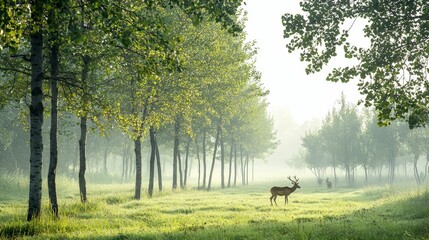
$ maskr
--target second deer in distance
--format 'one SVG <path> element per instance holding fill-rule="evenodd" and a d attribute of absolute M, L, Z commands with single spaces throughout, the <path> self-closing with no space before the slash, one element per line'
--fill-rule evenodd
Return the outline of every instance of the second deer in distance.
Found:
<path fill-rule="evenodd" d="M 329 179 L 328 177 L 326 180 L 327 187 L 328 189 L 332 189 L 332 183 Z"/>
<path fill-rule="evenodd" d="M 299 179 L 296 178 L 296 176 L 294 176 L 294 180 L 293 181 L 289 175 L 288 179 L 292 182 L 293 186 L 292 188 L 286 186 L 284 187 L 279 187 L 275 186 L 270 189 L 272 196 L 270 197 L 271 205 L 273 205 L 272 202 L 273 198 L 275 203 L 277 206 L 276 200 L 277 196 L 285 196 L 285 204 L 289 203 L 288 202 L 288 196 L 298 188 L 300 188 L 299 184 L 298 183 Z"/>

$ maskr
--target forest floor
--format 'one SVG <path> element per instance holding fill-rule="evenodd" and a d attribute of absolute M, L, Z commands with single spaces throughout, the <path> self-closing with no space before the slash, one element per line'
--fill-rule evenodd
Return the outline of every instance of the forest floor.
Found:
<path fill-rule="evenodd" d="M 156 192 L 152 198 L 148 198 L 144 188 L 142 200 L 133 200 L 133 184 L 88 185 L 88 203 L 80 203 L 77 182 L 61 179 L 57 182 L 60 218 L 54 220 L 50 213 L 47 194 L 44 188 L 42 216 L 38 221 L 26 222 L 27 198 L 28 188 L 23 180 L 17 179 L 6 182 L 4 178 L 0 181 L 0 239 L 25 239 L 429 239 L 429 193 L 427 185 L 410 189 L 403 187 L 375 186 L 360 188 L 351 188 L 335 186 L 330 191 L 324 186 L 318 186 L 310 181 L 303 181 L 300 188 L 289 197 L 289 204 L 285 206 L 283 197 L 277 197 L 278 206 L 271 206 L 269 188 L 280 183 L 262 183 L 225 189 L 214 189 L 209 192 L 192 189 L 184 190 Z"/>

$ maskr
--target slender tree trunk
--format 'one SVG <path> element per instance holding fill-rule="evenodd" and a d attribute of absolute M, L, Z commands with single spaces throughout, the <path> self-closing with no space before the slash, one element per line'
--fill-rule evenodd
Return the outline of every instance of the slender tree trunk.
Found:
<path fill-rule="evenodd" d="M 207 168 L 206 159 L 206 131 L 204 131 L 203 134 L 202 152 L 203 156 L 203 181 L 202 188 L 206 188 L 206 172 Z"/>
<path fill-rule="evenodd" d="M 214 168 L 216 156 L 217 150 L 219 139 L 221 128 L 220 122 L 218 125 L 217 132 L 216 136 L 214 149 L 213 153 L 213 157 L 211 166 L 210 173 L 208 181 L 207 191 L 210 191 L 212 176 Z"/>
<path fill-rule="evenodd" d="M 253 157 L 252 158 L 252 184 L 254 181 L 254 165 L 255 161 Z"/>
<path fill-rule="evenodd" d="M 129 157 L 129 161 L 128 176 L 131 179 L 134 175 L 132 174 L 136 172 L 135 168 L 136 164 L 136 157 L 134 158 L 132 158 L 132 154 L 130 151 Z M 130 150 L 131 152 L 131 149 Z"/>
<path fill-rule="evenodd" d="M 86 201 L 87 203 L 86 182 L 85 176 L 86 168 L 86 144 L 87 124 L 87 120 L 86 116 L 82 116 L 80 120 L 80 124 L 81 136 L 79 142 L 80 163 L 79 168 L 79 185 L 81 202 L 85 203 Z"/>
<path fill-rule="evenodd" d="M 153 194 L 154 181 L 155 169 L 156 145 L 155 134 L 155 132 L 152 126 L 150 129 L 150 136 L 151 150 L 149 172 L 149 179 L 148 194 L 151 198 Z"/>
<path fill-rule="evenodd" d="M 141 136 L 140 134 L 134 142 L 135 147 L 136 165 L 135 163 L 136 171 L 135 192 L 134 199 L 138 200 L 141 198 L 141 194 L 142 176 L 142 165 L 141 146 Z"/>
<path fill-rule="evenodd" d="M 246 161 L 245 165 L 246 171 L 246 184 L 244 185 L 248 185 L 249 183 L 249 155 L 250 154 L 246 153 Z"/>
<path fill-rule="evenodd" d="M 109 146 L 109 142 L 107 139 L 106 144 L 106 149 L 104 151 L 103 162 L 103 166 L 104 174 L 106 175 L 108 174 L 107 165 L 108 152 Z"/>
<path fill-rule="evenodd" d="M 234 187 L 236 187 L 237 179 L 237 170 L 238 172 L 237 167 L 237 146 L 234 142 Z"/>
<path fill-rule="evenodd" d="M 235 139 L 231 138 L 230 154 L 229 161 L 229 169 L 228 182 L 227 187 L 229 188 L 231 185 L 232 167 L 232 162 L 233 154 L 234 144 L 234 140 Z"/>
<path fill-rule="evenodd" d="M 87 120 L 87 116 L 85 113 L 81 118 L 80 126 L 81 132 L 81 137 L 79 141 L 80 164 L 79 173 L 79 183 L 81 202 L 85 203 L 86 201 L 87 203 L 86 182 L 85 178 L 86 166 L 86 150 Z M 86 55 L 82 57 L 83 62 L 83 66 L 81 76 L 82 86 L 86 87 L 87 85 L 87 78 L 89 69 L 90 57 Z M 86 97 L 84 96 L 83 102 L 84 102 Z"/>
<path fill-rule="evenodd" d="M 128 159 L 127 144 L 124 144 L 123 147 L 123 152 L 122 161 L 123 159 L 122 166 L 122 172 L 121 176 L 122 182 L 125 182 L 127 177 L 126 174 L 127 174 L 128 166 Z"/>
<path fill-rule="evenodd" d="M 368 183 L 368 168 L 366 164 L 364 164 L 363 169 L 364 167 L 365 178 L 365 182 Z"/>
<path fill-rule="evenodd" d="M 245 185 L 245 163 L 243 163 L 243 150 L 241 145 L 240 148 L 240 164 L 241 162 L 240 166 L 241 165 L 242 185 Z"/>
<path fill-rule="evenodd" d="M 179 177 L 180 183 L 180 187 L 182 188 L 184 187 L 183 183 L 183 179 L 182 164 L 180 152 L 179 148 L 177 153 L 178 165 Z"/>
<path fill-rule="evenodd" d="M 42 161 L 43 143 L 42 136 L 43 114 L 44 109 L 43 104 L 43 91 L 42 87 L 43 75 L 43 59 L 42 55 L 43 39 L 42 29 L 43 3 L 42 1 L 37 1 L 31 5 L 31 22 L 35 25 L 29 25 L 32 27 L 30 39 L 31 47 L 31 81 L 30 85 L 31 89 L 30 122 L 30 176 L 28 209 L 27 220 L 30 221 L 34 218 L 39 218 L 41 211 L 42 187 Z"/>
<path fill-rule="evenodd" d="M 189 166 L 187 172 L 188 170 L 187 179 L 189 180 L 191 177 L 192 169 L 193 171 L 194 159 L 192 158 L 190 158 L 189 162 Z M 189 143 L 190 145 L 192 144 L 192 140 L 191 139 Z M 190 155 L 189 153 L 188 155 Z"/>
<path fill-rule="evenodd" d="M 223 133 L 221 129 L 220 137 L 220 141 L 221 159 L 221 187 L 222 189 L 225 188 L 225 157 L 224 144 Z"/>
<path fill-rule="evenodd" d="M 200 183 L 201 177 L 201 162 L 199 154 L 199 149 L 197 137 L 195 139 L 195 145 L 197 158 L 198 164 L 198 189 L 199 189 L 201 185 L 200 186 L 201 181 Z"/>
<path fill-rule="evenodd" d="M 185 159 L 184 177 L 184 187 L 186 187 L 187 183 L 188 168 L 188 164 L 189 152 L 190 144 L 191 140 L 189 136 L 188 139 L 186 146 Z"/>
<path fill-rule="evenodd" d="M 177 189 L 177 170 L 178 172 L 177 165 L 178 159 L 179 141 L 179 128 L 180 130 L 179 122 L 178 118 L 176 118 L 175 127 L 174 143 L 173 152 L 173 189 Z"/>
<path fill-rule="evenodd" d="M 418 170 L 417 163 L 419 158 L 419 154 L 414 154 L 414 157 L 413 166 L 415 179 L 418 185 L 420 185 L 421 181 L 420 180 L 420 175 Z"/>
<path fill-rule="evenodd" d="M 157 165 L 158 183 L 159 192 L 160 191 L 162 191 L 162 169 L 161 165 L 159 149 L 157 140 L 156 136 L 156 132 L 154 135 L 155 143 L 155 145 Z"/>
<path fill-rule="evenodd" d="M 142 133 L 140 132 L 137 137 L 134 141 L 135 149 L 134 148 L 135 154 L 135 171 L 136 175 L 135 186 L 135 192 L 134 199 L 139 200 L 141 197 L 142 175 L 142 162 L 141 143 Z M 148 103 L 148 99 L 146 99 L 144 106 L 142 118 L 142 123 L 140 127 L 140 129 L 144 129 L 144 123 L 147 115 L 148 107 L 147 109 Z M 133 106 L 131 111 L 134 115 L 136 112 L 135 107 Z M 131 84 L 134 88 L 135 81 L 133 78 Z M 134 98 L 134 92 L 132 92 L 131 97 Z"/>
<path fill-rule="evenodd" d="M 58 147 L 57 143 L 58 121 L 58 85 L 57 87 L 59 59 L 58 55 L 59 51 L 59 46 L 57 38 L 57 33 L 52 33 L 51 38 L 52 45 L 50 49 L 51 49 L 51 57 L 50 61 L 51 69 L 51 118 L 50 141 L 50 158 L 48 174 L 48 189 L 51 208 L 55 217 L 59 217 L 58 210 L 58 206 L 56 188 L 56 172 L 58 160 Z"/>

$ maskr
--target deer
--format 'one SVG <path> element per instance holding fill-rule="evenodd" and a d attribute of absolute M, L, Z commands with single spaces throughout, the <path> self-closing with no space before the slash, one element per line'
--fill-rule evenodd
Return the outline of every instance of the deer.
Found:
<path fill-rule="evenodd" d="M 296 178 L 296 176 L 294 176 L 294 180 L 293 181 L 289 175 L 288 178 L 292 183 L 294 185 L 291 188 L 286 186 L 284 187 L 279 187 L 275 186 L 270 189 L 272 196 L 270 197 L 271 205 L 271 206 L 273 205 L 272 201 L 274 198 L 274 201 L 277 207 L 277 205 L 276 200 L 277 196 L 285 196 L 285 205 L 288 204 L 288 196 L 298 188 L 300 188 L 299 184 L 298 183 L 299 179 Z"/>
<path fill-rule="evenodd" d="M 328 177 L 326 180 L 327 188 L 330 189 L 332 188 L 332 183 L 329 179 Z"/>

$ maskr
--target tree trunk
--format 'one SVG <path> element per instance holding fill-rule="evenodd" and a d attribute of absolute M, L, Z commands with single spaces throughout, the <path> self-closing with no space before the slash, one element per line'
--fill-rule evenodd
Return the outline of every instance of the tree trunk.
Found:
<path fill-rule="evenodd" d="M 255 158 L 252 157 L 252 183 L 255 182 Z"/>
<path fill-rule="evenodd" d="M 424 174 L 423 177 L 420 178 L 422 178 L 421 181 L 424 181 L 428 175 L 429 171 L 429 166 L 428 168 L 429 164 L 429 152 L 427 152 L 426 157 L 426 162 L 424 170 Z"/>
<path fill-rule="evenodd" d="M 38 1 L 31 5 L 31 18 L 34 25 L 31 31 L 30 41 L 31 43 L 31 95 L 30 116 L 30 173 L 29 196 L 27 219 L 29 222 L 34 218 L 39 218 L 41 211 L 42 187 L 42 163 L 43 141 L 42 136 L 43 114 L 44 109 L 43 104 L 43 92 L 42 88 L 43 74 L 43 58 L 42 54 L 43 40 L 42 29 L 43 3 L 42 1 Z"/>
<path fill-rule="evenodd" d="M 208 181 L 207 191 L 209 191 L 211 186 L 212 175 L 213 173 L 215 162 L 217 150 L 219 139 L 221 128 L 221 126 L 219 122 L 217 129 L 217 133 L 216 136 L 214 149 L 213 153 L 213 157 L 211 166 L 210 173 Z"/>
<path fill-rule="evenodd" d="M 246 173 L 246 184 L 244 185 L 248 185 L 249 181 L 249 155 L 250 154 L 246 153 L 246 161 L 245 165 Z"/>
<path fill-rule="evenodd" d="M 229 188 L 231 185 L 232 167 L 232 162 L 233 154 L 234 144 L 234 140 L 235 139 L 231 138 L 230 154 L 229 161 L 229 169 L 228 182 L 227 187 Z"/>
<path fill-rule="evenodd" d="M 198 164 L 198 183 L 197 187 L 199 190 L 200 186 L 201 172 L 201 162 L 199 154 L 199 149 L 197 137 L 195 139 L 195 145 L 197 158 Z"/>
<path fill-rule="evenodd" d="M 50 158 L 48 174 L 48 189 L 51 208 L 55 217 L 58 217 L 58 206 L 56 188 L 56 173 L 58 158 L 58 146 L 57 142 L 58 122 L 58 88 L 57 84 L 59 60 L 58 54 L 59 50 L 59 45 L 57 41 L 57 35 L 53 32 L 52 36 L 51 57 L 50 61 L 51 69 L 51 118 L 50 141 Z"/>
<path fill-rule="evenodd" d="M 135 149 L 135 171 L 136 175 L 135 188 L 135 192 L 134 199 L 139 200 L 141 197 L 142 175 L 142 160 L 141 147 L 141 143 L 142 133 L 140 132 L 137 137 L 134 141 Z M 148 98 L 147 98 L 144 105 L 143 113 L 142 118 L 142 122 L 140 128 L 140 129 L 144 129 L 144 123 L 147 115 L 148 107 L 147 109 L 148 103 Z M 131 112 L 134 114 L 137 113 L 133 105 Z M 132 86 L 134 86 L 135 82 L 134 78 L 131 83 Z M 134 98 L 134 92 L 132 92 L 131 97 Z"/>
<path fill-rule="evenodd" d="M 225 188 L 225 158 L 224 143 L 223 134 L 221 129 L 220 137 L 220 141 L 221 159 L 221 187 L 222 189 Z"/>
<path fill-rule="evenodd" d="M 240 163 L 241 169 L 242 185 L 245 185 L 245 166 L 243 162 L 243 150 L 241 145 L 240 148 L 240 161 L 241 165 Z"/>
<path fill-rule="evenodd" d="M 86 184 L 85 176 L 86 166 L 86 146 L 87 124 L 87 116 L 86 114 L 82 116 L 81 117 L 81 121 L 80 125 L 81 133 L 81 137 L 79 141 L 80 164 L 79 173 L 79 183 L 81 202 L 85 203 L 86 201 L 87 203 Z M 86 55 L 82 57 L 83 62 L 83 66 L 81 76 L 82 86 L 86 87 L 87 83 L 88 69 L 90 60 L 89 56 Z M 84 99 L 81 101 L 85 101 L 85 97 Z"/>
<path fill-rule="evenodd" d="M 159 192 L 160 191 L 162 191 L 162 169 L 161 165 L 159 149 L 156 136 L 156 132 L 154 135 L 155 143 L 155 145 L 157 165 L 158 183 Z"/>
<path fill-rule="evenodd" d="M 178 159 L 179 141 L 179 130 L 180 128 L 178 119 L 176 117 L 175 128 L 174 138 L 173 155 L 173 189 L 177 189 L 177 170 L 178 172 L 177 165 Z"/>
<path fill-rule="evenodd" d="M 237 177 L 237 146 L 234 142 L 234 187 L 236 187 Z"/>
<path fill-rule="evenodd" d="M 178 168 L 179 174 L 180 184 L 180 188 L 183 188 L 184 187 L 183 183 L 183 179 L 182 164 L 180 152 L 179 148 L 177 153 L 178 163 Z"/>
<path fill-rule="evenodd" d="M 202 150 L 203 158 L 203 181 L 202 188 L 205 188 L 206 186 L 206 171 L 207 167 L 206 160 L 206 131 L 204 131 L 203 134 Z"/>
<path fill-rule="evenodd" d="M 420 175 L 418 170 L 417 163 L 419 158 L 419 154 L 417 153 L 413 155 L 415 156 L 414 157 L 413 166 L 415 179 L 417 184 L 420 185 L 421 181 L 420 180 Z"/>
<path fill-rule="evenodd" d="M 79 142 L 80 163 L 79 168 L 79 185 L 81 202 L 85 203 L 86 201 L 87 203 L 86 184 L 85 176 L 86 166 L 86 144 L 87 124 L 87 117 L 82 115 L 80 123 L 81 135 Z"/>
<path fill-rule="evenodd" d="M 184 177 L 184 186 L 185 188 L 187 184 L 188 168 L 188 164 L 189 152 L 190 144 L 191 140 L 189 136 L 188 139 L 186 146 L 185 159 Z"/>
<path fill-rule="evenodd" d="M 365 182 L 368 183 L 368 168 L 366 164 L 363 165 L 365 176 Z"/>
<path fill-rule="evenodd" d="M 156 147 L 155 132 L 152 126 L 150 129 L 150 134 L 151 152 L 150 158 L 149 165 L 150 163 L 149 170 L 149 178 L 148 195 L 152 198 L 153 192 L 154 181 L 155 167 Z"/>
<path fill-rule="evenodd" d="M 129 160 L 128 149 L 128 144 L 124 144 L 123 147 L 123 155 L 122 157 L 123 161 L 122 172 L 121 176 L 122 182 L 125 182 L 127 180 L 128 164 Z"/>
<path fill-rule="evenodd" d="M 134 142 L 135 148 L 136 163 L 135 165 L 136 169 L 135 172 L 136 172 L 135 191 L 134 199 L 139 200 L 140 200 L 141 196 L 142 175 L 142 165 L 141 146 L 141 136 L 140 134 Z"/>
<path fill-rule="evenodd" d="M 108 152 L 109 146 L 109 140 L 107 140 L 106 143 L 106 149 L 104 151 L 103 162 L 103 166 L 104 174 L 106 175 L 108 174 L 107 165 Z"/>

